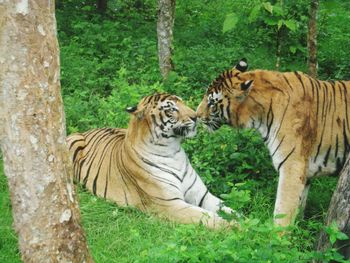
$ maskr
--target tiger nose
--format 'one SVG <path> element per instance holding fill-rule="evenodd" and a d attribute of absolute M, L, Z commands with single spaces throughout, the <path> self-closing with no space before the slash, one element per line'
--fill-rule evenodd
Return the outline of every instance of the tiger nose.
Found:
<path fill-rule="evenodd" d="M 194 122 L 196 122 L 197 118 L 197 116 L 193 116 L 195 117 L 190 117 L 190 119 Z"/>

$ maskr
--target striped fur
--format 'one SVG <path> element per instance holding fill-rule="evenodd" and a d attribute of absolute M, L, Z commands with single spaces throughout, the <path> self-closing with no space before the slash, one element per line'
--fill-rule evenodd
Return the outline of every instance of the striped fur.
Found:
<path fill-rule="evenodd" d="M 232 70 L 225 71 L 211 84 L 197 110 L 198 115 L 210 130 L 215 130 L 224 124 L 240 128 L 254 128 L 259 131 L 270 152 L 274 166 L 279 173 L 279 179 L 274 214 L 285 214 L 285 218 L 275 219 L 277 224 L 286 225 L 292 223 L 300 205 L 304 207 L 309 186 L 308 179 L 314 176 L 338 173 L 344 163 L 350 148 L 349 142 L 350 136 L 349 121 L 350 81 L 320 81 L 300 72 L 288 72 L 284 73 L 262 70 L 246 71 L 248 66 L 245 60 L 241 60 Z"/>
<path fill-rule="evenodd" d="M 91 130 L 87 132 L 74 134 L 67 138 L 73 162 L 75 180 L 81 183 L 94 194 L 115 202 L 122 206 L 130 205 L 145 211 L 150 211 L 181 223 L 202 223 L 211 228 L 229 224 L 217 215 L 217 211 L 221 208 L 230 213 L 230 208 L 222 207 L 222 201 L 211 194 L 193 168 L 180 144 L 183 138 L 195 136 L 196 130 L 196 114 L 177 97 L 169 94 L 156 94 L 142 99 L 137 107 L 126 108 L 132 115 L 127 129 L 109 128 Z"/>

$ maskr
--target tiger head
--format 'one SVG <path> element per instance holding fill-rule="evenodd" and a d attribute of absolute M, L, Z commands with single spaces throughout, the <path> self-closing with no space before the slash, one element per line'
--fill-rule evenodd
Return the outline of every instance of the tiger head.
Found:
<path fill-rule="evenodd" d="M 168 139 L 187 138 L 195 136 L 197 120 L 196 113 L 192 109 L 185 105 L 181 98 L 169 94 L 164 93 L 143 97 L 136 107 L 130 107 L 126 108 L 127 112 L 131 113 L 133 116 L 130 121 L 129 129 L 139 130 L 141 132 L 149 131 L 153 141 L 163 141 Z"/>
<path fill-rule="evenodd" d="M 253 85 L 253 80 L 249 79 L 249 76 L 243 76 L 248 67 L 247 61 L 245 59 L 241 59 L 239 63 L 233 68 L 224 72 L 214 80 L 208 88 L 204 97 L 197 109 L 197 115 L 208 128 L 211 131 L 219 129 L 224 123 L 235 127 L 243 126 L 240 122 L 239 110 L 244 104 L 249 93 Z"/>

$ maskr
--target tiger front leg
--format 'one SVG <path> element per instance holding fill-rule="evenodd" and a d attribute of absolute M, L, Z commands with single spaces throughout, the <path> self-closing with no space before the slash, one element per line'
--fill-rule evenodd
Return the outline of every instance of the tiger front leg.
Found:
<path fill-rule="evenodd" d="M 301 161 L 297 160 L 290 159 L 280 167 L 279 174 L 279 178 L 274 213 L 274 219 L 275 223 L 281 226 L 287 226 L 293 223 L 300 207 L 302 199 L 304 192 L 306 180 L 306 163 Z M 284 216 L 277 216 L 282 215 Z"/>
<path fill-rule="evenodd" d="M 194 188 L 194 186 L 192 182 L 191 184 L 192 177 L 188 183 L 192 186 L 186 190 L 184 194 L 185 201 L 190 204 L 201 207 L 205 209 L 213 212 L 217 212 L 221 210 L 227 213 L 232 213 L 233 211 L 232 209 L 223 205 L 223 201 L 209 192 L 209 191 L 199 176 L 199 175 L 195 174 L 196 178 L 194 179 L 196 183 Z"/>
<path fill-rule="evenodd" d="M 212 194 L 208 191 L 205 195 L 202 200 L 201 207 L 205 209 L 210 211 L 217 212 L 220 210 L 230 214 L 234 212 L 231 208 L 227 207 L 224 205 L 222 200 Z"/>
<path fill-rule="evenodd" d="M 220 228 L 231 227 L 236 224 L 229 222 L 222 218 L 216 213 L 197 206 L 192 205 L 182 200 L 174 200 L 169 203 L 165 206 L 158 207 L 162 210 L 161 213 L 162 214 L 169 219 L 179 223 L 189 224 L 193 223 L 198 224 L 202 224 L 209 228 L 218 229 L 216 228 Z"/>

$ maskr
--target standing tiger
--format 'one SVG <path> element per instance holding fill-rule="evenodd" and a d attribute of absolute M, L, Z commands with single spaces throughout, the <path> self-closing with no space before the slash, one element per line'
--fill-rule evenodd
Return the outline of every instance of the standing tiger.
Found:
<path fill-rule="evenodd" d="M 254 128 L 259 131 L 269 150 L 275 168 L 279 173 L 279 179 L 275 205 L 274 215 L 285 214 L 283 218 L 274 217 L 276 223 L 283 226 L 291 224 L 294 220 L 300 205 L 304 207 L 309 187 L 308 179 L 314 176 L 327 174 L 338 173 L 342 167 L 349 152 L 349 145 L 350 133 L 349 124 L 350 81 L 320 81 L 300 72 L 289 72 L 285 73 L 263 70 L 246 71 L 248 67 L 247 60 L 243 59 L 232 69 L 224 72 L 212 82 L 197 109 L 197 115 L 210 130 L 217 130 L 223 123 L 238 128 Z"/>
<path fill-rule="evenodd" d="M 231 212 L 230 208 L 223 206 L 222 201 L 210 193 L 198 175 L 192 167 L 185 153 L 180 144 L 183 138 L 193 137 L 196 133 L 196 115 L 194 111 L 185 105 L 179 97 L 167 94 L 156 94 L 142 98 L 137 107 L 128 107 L 127 111 L 132 115 L 127 129 L 109 128 L 95 129 L 82 133 L 72 134 L 67 140 L 73 162 L 74 178 L 94 194 L 115 202 L 120 205 L 128 205 L 136 207 L 143 211 L 151 211 L 181 223 L 201 223 L 213 229 L 230 223 L 218 216 L 217 211 L 221 209 L 227 212 Z"/>

